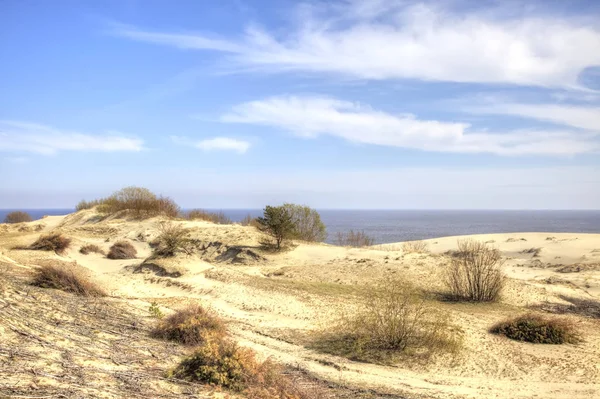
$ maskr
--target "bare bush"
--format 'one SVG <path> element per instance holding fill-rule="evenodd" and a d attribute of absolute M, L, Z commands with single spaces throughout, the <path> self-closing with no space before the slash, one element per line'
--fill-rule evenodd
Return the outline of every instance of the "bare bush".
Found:
<path fill-rule="evenodd" d="M 104 255 L 104 251 L 97 245 L 93 244 L 86 244 L 81 247 L 79 251 L 82 254 L 87 255 L 90 253 L 96 253 Z"/>
<path fill-rule="evenodd" d="M 251 226 L 257 228 L 261 227 L 260 226 L 259 221 L 258 223 L 257 218 L 253 217 L 251 216 L 253 215 L 247 214 L 240 222 L 240 224 L 243 226 Z"/>
<path fill-rule="evenodd" d="M 294 239 L 312 242 L 320 242 L 325 240 L 327 236 L 326 228 L 322 221 L 318 212 L 310 207 L 294 204 L 287 203 L 283 205 L 283 207 L 291 217 L 294 228 L 292 238 Z"/>
<path fill-rule="evenodd" d="M 71 243 L 71 239 L 66 237 L 59 233 L 52 233 L 40 236 L 37 240 L 28 247 L 28 249 L 36 250 L 53 251 L 59 254 L 64 253 L 69 247 Z"/>
<path fill-rule="evenodd" d="M 110 247 L 106 258 L 113 259 L 133 259 L 137 256 L 137 251 L 130 242 L 123 241 L 118 241 Z"/>
<path fill-rule="evenodd" d="M 363 247 L 370 246 L 374 245 L 375 241 L 373 238 L 364 233 L 364 231 L 357 231 L 351 230 L 348 232 L 337 232 L 336 235 L 335 243 L 340 246 L 359 247 Z"/>
<path fill-rule="evenodd" d="M 113 214 L 124 211 L 126 211 L 139 218 L 163 215 L 170 217 L 176 217 L 180 213 L 180 209 L 176 203 L 170 198 L 156 195 L 146 188 L 131 186 L 122 189 L 116 192 L 109 197 L 90 201 L 81 201 L 76 208 L 77 210 L 88 209 L 97 206 L 98 211 L 102 213 Z"/>
<path fill-rule="evenodd" d="M 83 296 L 106 296 L 106 293 L 98 286 L 94 283 L 90 281 L 78 270 L 72 267 L 61 266 L 57 265 L 45 265 L 36 269 L 32 285 L 44 288 L 53 288 Z"/>
<path fill-rule="evenodd" d="M 449 289 L 452 299 L 457 300 L 464 300 L 480 302 L 491 302 L 499 300 L 501 292 L 505 281 L 505 277 L 501 270 L 501 255 L 498 249 L 488 247 L 485 243 L 476 241 L 471 239 L 458 240 L 458 251 L 454 252 L 450 265 L 446 272 L 445 281 Z"/>
<path fill-rule="evenodd" d="M 224 322 L 213 312 L 198 305 L 191 305 L 165 318 L 163 318 L 152 332 L 151 335 L 156 338 L 174 341 L 191 346 L 195 346 L 204 342 L 208 336 L 215 337 L 224 337 L 226 334 L 226 328 Z"/>
<path fill-rule="evenodd" d="M 152 245 L 154 248 L 153 255 L 161 257 L 169 257 L 174 256 L 179 251 L 185 251 L 185 248 L 188 241 L 189 230 L 184 228 L 180 225 L 172 223 L 164 223 L 164 222 L 159 225 L 159 234 L 157 238 L 153 240 Z"/>
<path fill-rule="evenodd" d="M 351 315 L 342 317 L 340 321 L 317 342 L 316 349 L 348 357 L 352 359 L 387 363 L 393 361 L 399 356 L 419 356 L 425 358 L 442 353 L 456 353 L 460 346 L 460 340 L 455 334 L 446 314 L 426 304 L 421 294 L 413 287 L 399 280 L 390 280 L 382 282 L 368 290 L 358 310 Z"/>
<path fill-rule="evenodd" d="M 514 340 L 535 343 L 552 344 L 577 343 L 581 341 L 581 335 L 577 332 L 575 324 L 565 318 L 551 317 L 547 317 L 533 313 L 529 313 L 518 317 L 505 320 L 493 326 L 489 331 L 496 334 L 503 335 Z"/>
<path fill-rule="evenodd" d="M 428 245 L 426 242 L 422 241 L 406 241 L 408 242 L 404 242 L 402 246 L 402 250 L 406 253 L 425 253 L 429 252 Z"/>
<path fill-rule="evenodd" d="M 195 209 L 187 212 L 184 216 L 186 219 L 193 220 L 202 220 L 211 222 L 217 224 L 231 224 L 233 223 L 231 219 L 225 215 L 222 211 L 218 212 L 210 212 L 199 209 Z"/>
<path fill-rule="evenodd" d="M 76 211 L 79 211 L 93 208 L 102 204 L 105 200 L 106 199 L 97 199 L 95 200 L 88 201 L 84 200 L 81 200 L 76 206 Z"/>
<path fill-rule="evenodd" d="M 22 211 L 14 211 L 7 214 L 3 222 L 4 223 L 13 224 L 18 223 L 29 222 L 33 221 L 32 217 L 27 213 Z"/>

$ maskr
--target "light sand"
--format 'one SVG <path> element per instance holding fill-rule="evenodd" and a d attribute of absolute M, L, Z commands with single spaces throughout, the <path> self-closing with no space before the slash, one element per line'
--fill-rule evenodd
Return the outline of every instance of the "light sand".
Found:
<path fill-rule="evenodd" d="M 353 387 L 365 387 L 409 397 L 454 398 L 585 398 L 600 397 L 600 320 L 579 315 L 569 315 L 584 334 L 585 341 L 577 345 L 535 345 L 511 341 L 488 333 L 488 328 L 499 320 L 525 312 L 532 306 L 569 303 L 577 299 L 600 301 L 600 234 L 519 233 L 469 236 L 501 249 L 504 260 L 503 267 L 509 279 L 501 304 L 452 304 L 432 301 L 448 313 L 463 336 L 464 349 L 458 358 L 441 357 L 427 366 L 405 363 L 393 367 L 361 363 L 307 349 L 303 344 L 310 333 L 328 324 L 341 310 L 348 309 L 356 301 L 355 292 L 366 285 L 391 276 L 405 279 L 429 292 L 438 292 L 443 289 L 442 272 L 449 259 L 444 253 L 456 248 L 457 236 L 427 240 L 430 254 L 404 253 L 401 243 L 358 249 L 319 244 L 298 243 L 294 249 L 280 254 L 262 254 L 264 259 L 238 264 L 228 261 L 218 262 L 212 253 L 179 256 L 164 267 L 183 271 L 183 276 L 176 278 L 158 276 L 149 270 L 138 273 L 132 272 L 151 252 L 148 242 L 157 234 L 158 219 L 139 222 L 115 219 L 96 222 L 92 210 L 62 217 L 51 217 L 25 225 L 43 225 L 43 231 L 60 230 L 75 240 L 72 248 L 62 256 L 42 252 L 10 250 L 12 246 L 29 244 L 41 233 L 33 227 L 0 226 L 0 260 L 5 267 L 35 267 L 42 258 L 52 258 L 80 264 L 116 298 L 125 298 L 143 313 L 150 302 L 157 301 L 165 311 L 180 307 L 189 301 L 197 301 L 210 306 L 227 319 L 236 338 L 243 344 L 254 348 L 261 354 L 304 369 L 323 379 Z M 215 225 L 205 222 L 179 222 L 192 230 L 192 237 L 208 243 L 218 241 L 228 246 L 257 247 L 262 235 L 253 228 L 234 225 Z M 92 242 L 106 249 L 119 238 L 131 241 L 138 251 L 138 260 L 109 260 L 98 254 L 83 255 L 78 252 L 81 245 Z M 537 256 L 522 252 L 531 248 L 541 248 Z"/>

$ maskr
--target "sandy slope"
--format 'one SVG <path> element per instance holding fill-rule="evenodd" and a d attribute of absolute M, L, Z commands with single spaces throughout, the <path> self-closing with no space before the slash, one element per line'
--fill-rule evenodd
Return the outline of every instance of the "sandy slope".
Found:
<path fill-rule="evenodd" d="M 450 259 L 443 253 L 456 248 L 457 236 L 427 240 L 431 253 L 421 254 L 404 253 L 401 244 L 388 244 L 365 249 L 342 248 L 323 244 L 299 244 L 292 250 L 279 254 L 262 253 L 257 248 L 261 236 L 254 228 L 234 225 L 215 225 L 204 222 L 181 222 L 192 230 L 192 237 L 207 243 L 219 242 L 231 249 L 243 248 L 259 255 L 256 259 L 246 256 L 219 258 L 211 246 L 205 253 L 179 257 L 161 265 L 167 270 L 179 270 L 184 274 L 177 278 L 159 276 L 150 270 L 133 271 L 151 252 L 148 243 L 157 233 L 158 219 L 136 222 L 116 219 L 99 221 L 91 210 L 63 217 L 52 217 L 21 226 L 0 226 L 0 260 L 5 265 L 22 265 L 33 267 L 44 257 L 79 263 L 110 291 L 113 297 L 145 304 L 155 300 L 164 308 L 177 308 L 189 301 L 199 301 L 212 307 L 228 320 L 236 337 L 262 354 L 302 368 L 322 378 L 348 386 L 367 387 L 403 397 L 462 398 L 583 398 L 600 397 L 600 319 L 579 314 L 569 314 L 584 333 L 586 341 L 578 345 L 548 346 L 519 343 L 488 334 L 488 327 L 505 317 L 525 312 L 528 307 L 543 306 L 547 309 L 570 305 L 580 300 L 600 301 L 600 235 L 586 234 L 524 233 L 471 236 L 498 247 L 505 258 L 503 267 L 510 278 L 501 303 L 492 305 L 454 304 L 432 301 L 448 313 L 464 338 L 464 349 L 458 358 L 442 357 L 427 365 L 405 363 L 392 367 L 354 362 L 308 349 L 305 345 L 312 332 L 326 325 L 344 309 L 350 309 L 356 300 L 356 292 L 367 284 L 390 276 L 407 279 L 432 294 L 442 289 L 441 272 Z M 46 253 L 10 250 L 11 246 L 28 244 L 40 234 L 39 223 L 44 231 L 60 230 L 74 239 L 74 247 L 62 257 Z M 127 239 L 137 247 L 139 260 L 110 261 L 98 254 L 82 255 L 77 251 L 83 243 L 94 243 L 106 249 L 117 239 Z M 522 251 L 541 248 L 537 256 Z"/>

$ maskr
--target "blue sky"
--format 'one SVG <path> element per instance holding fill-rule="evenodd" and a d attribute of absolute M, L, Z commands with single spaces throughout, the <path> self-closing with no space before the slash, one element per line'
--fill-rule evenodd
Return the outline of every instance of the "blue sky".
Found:
<path fill-rule="evenodd" d="M 389 0 L 308 2 L 255 0 L 191 1 L 49 1 L 0 1 L 0 151 L 0 208 L 44 208 L 73 206 L 78 200 L 104 196 L 126 185 L 141 185 L 174 198 L 183 207 L 230 208 L 259 208 L 268 203 L 299 202 L 319 208 L 476 209 L 599 209 L 600 195 L 600 3 L 596 1 L 426 1 Z"/>

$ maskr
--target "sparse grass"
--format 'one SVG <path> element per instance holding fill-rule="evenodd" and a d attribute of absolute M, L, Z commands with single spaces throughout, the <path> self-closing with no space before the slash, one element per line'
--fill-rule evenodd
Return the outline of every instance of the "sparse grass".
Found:
<path fill-rule="evenodd" d="M 533 343 L 548 344 L 555 344 L 576 343 L 581 342 L 581 336 L 576 330 L 575 325 L 567 319 L 555 317 L 547 317 L 533 313 L 529 313 L 518 317 L 505 320 L 493 326 L 490 330 L 491 333 L 502 335 L 514 340 Z"/>
<path fill-rule="evenodd" d="M 40 236 L 37 240 L 28 247 L 28 249 L 35 250 L 53 251 L 58 254 L 62 254 L 69 248 L 71 243 L 71 239 L 65 236 L 60 233 L 52 233 Z"/>
<path fill-rule="evenodd" d="M 426 242 L 422 241 L 407 241 L 402 244 L 402 249 L 404 253 L 425 253 L 429 252 L 428 245 Z"/>
<path fill-rule="evenodd" d="M 228 339 L 211 337 L 195 350 L 190 356 L 186 358 L 171 372 L 171 376 L 180 379 L 200 382 L 216 386 L 224 387 L 233 391 L 242 393 L 246 397 L 252 399 L 314 399 L 318 398 L 317 394 L 312 394 L 301 388 L 292 380 L 284 374 L 282 368 L 268 359 L 263 362 L 257 360 L 255 352 L 250 349 L 241 347 L 233 341 Z"/>
<path fill-rule="evenodd" d="M 92 244 L 86 244 L 81 247 L 79 251 L 82 254 L 87 255 L 91 253 L 96 253 L 104 255 L 105 253 L 98 245 Z"/>
<path fill-rule="evenodd" d="M 228 217 L 222 212 L 210 212 L 199 209 L 194 209 L 189 211 L 183 215 L 185 219 L 192 220 L 202 220 L 211 222 L 217 224 L 233 224 L 232 220 Z"/>
<path fill-rule="evenodd" d="M 449 291 L 448 296 L 454 300 L 464 300 L 478 302 L 493 302 L 498 301 L 505 281 L 505 277 L 501 270 L 501 256 L 499 250 L 489 247 L 485 243 L 467 239 L 458 241 L 458 251 L 453 252 L 451 262 L 446 272 L 445 281 Z"/>
<path fill-rule="evenodd" d="M 533 248 L 526 249 L 522 251 L 521 252 L 521 253 L 526 254 L 532 254 L 532 257 L 538 257 L 542 250 L 542 248 L 540 247 L 534 248 L 536 247 L 531 247 Z"/>
<path fill-rule="evenodd" d="M 110 247 L 106 258 L 113 259 L 133 259 L 137 256 L 137 251 L 130 242 L 123 241 L 118 241 Z"/>
<path fill-rule="evenodd" d="M 174 341 L 190 346 L 198 345 L 204 342 L 208 336 L 217 337 L 223 337 L 226 333 L 226 327 L 222 320 L 213 312 L 198 305 L 191 305 L 163 319 L 160 322 L 152 332 L 151 335 L 156 338 Z"/>
<path fill-rule="evenodd" d="M 89 280 L 79 271 L 73 267 L 58 265 L 45 265 L 36 269 L 32 285 L 44 288 L 51 288 L 73 293 L 82 296 L 91 296 L 95 297 L 106 296 L 106 293 L 98 286 Z"/>
<path fill-rule="evenodd" d="M 364 288 L 356 285 L 332 283 L 327 282 L 309 281 L 294 280 L 288 279 L 268 278 L 249 276 L 242 280 L 244 284 L 264 290 L 269 291 L 277 291 L 287 293 L 294 291 L 300 294 L 309 294 L 319 296 L 339 297 L 342 296 L 361 296 L 365 290 Z M 211 278 L 209 274 L 207 277 Z"/>
<path fill-rule="evenodd" d="M 357 231 L 351 230 L 348 232 L 337 232 L 335 241 L 336 245 L 342 246 L 357 247 L 362 247 L 371 246 L 375 244 L 375 240 L 362 231 Z"/>
<path fill-rule="evenodd" d="M 151 243 L 154 248 L 153 253 L 154 256 L 163 257 L 170 257 L 175 256 L 176 253 L 180 251 L 185 251 L 186 245 L 189 242 L 188 235 L 190 231 L 177 224 L 171 223 L 164 223 L 164 222 L 159 225 L 159 236 Z"/>
<path fill-rule="evenodd" d="M 258 223 L 257 219 L 249 214 L 248 214 L 241 220 L 240 224 L 243 226 L 251 226 L 256 228 L 260 227 L 260 223 Z"/>
<path fill-rule="evenodd" d="M 404 357 L 427 359 L 438 354 L 447 353 L 457 354 L 460 349 L 462 340 L 455 334 L 455 328 L 449 324 L 447 314 L 426 304 L 421 294 L 412 286 L 397 280 L 382 282 L 368 291 L 358 309 L 353 314 L 344 316 L 330 329 L 319 335 L 312 346 L 318 350 L 347 357 L 353 360 L 390 364 Z"/>
<path fill-rule="evenodd" d="M 21 211 L 14 211 L 7 214 L 3 222 L 4 223 L 13 224 L 18 223 L 29 222 L 33 221 L 33 219 L 28 213 Z"/>
<path fill-rule="evenodd" d="M 122 189 L 116 192 L 109 197 L 88 201 L 83 200 L 76 206 L 76 210 L 89 209 L 96 206 L 99 212 L 107 214 L 115 214 L 119 212 L 125 211 L 137 218 L 144 218 L 162 215 L 170 217 L 175 217 L 180 213 L 180 209 L 176 203 L 170 198 L 156 195 L 146 188 L 131 186 Z"/>

